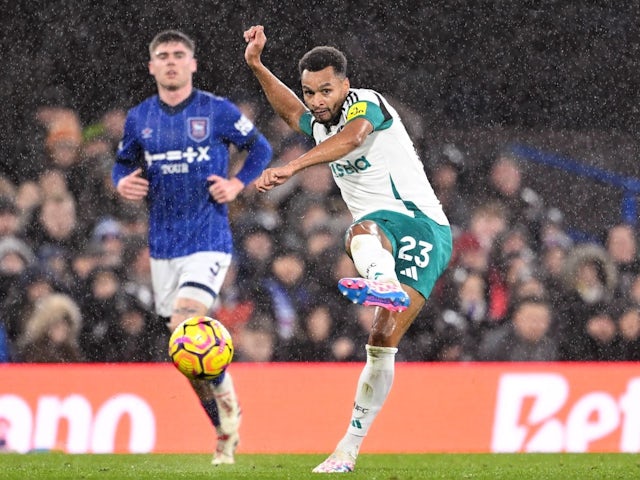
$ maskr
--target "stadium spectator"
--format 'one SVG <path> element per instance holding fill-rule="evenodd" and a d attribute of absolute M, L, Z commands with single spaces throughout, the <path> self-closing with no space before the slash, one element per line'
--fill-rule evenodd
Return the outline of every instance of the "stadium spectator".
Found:
<path fill-rule="evenodd" d="M 275 320 L 275 331 L 279 341 L 287 341 L 291 339 L 298 328 L 302 317 L 307 311 L 316 296 L 312 283 L 303 281 L 307 275 L 306 263 L 302 253 L 291 249 L 283 249 L 277 253 L 272 260 L 269 272 L 257 286 L 256 299 L 256 305 L 258 309 L 269 311 Z"/>
<path fill-rule="evenodd" d="M 549 299 L 549 293 L 543 280 L 540 278 L 538 272 L 523 278 L 516 280 L 512 286 L 510 295 L 511 301 L 516 301 L 519 299 L 527 297 L 533 297 Z M 551 303 L 552 307 L 555 304 Z"/>
<path fill-rule="evenodd" d="M 275 330 L 275 321 L 269 312 L 258 310 L 254 310 L 250 319 L 239 330 L 235 338 L 234 344 L 236 348 L 234 359 L 239 362 L 268 362 L 274 359 L 277 343 L 277 336 Z"/>
<path fill-rule="evenodd" d="M 282 361 L 294 361 L 309 362 L 330 361 L 335 360 L 332 349 L 332 336 L 334 329 L 334 321 L 330 310 L 328 306 L 324 304 L 318 304 L 307 310 L 300 322 L 299 326 L 296 330 L 294 336 L 287 340 L 279 343 L 277 351 L 276 359 Z"/>
<path fill-rule="evenodd" d="M 640 275 L 637 275 L 632 281 L 628 290 L 626 300 L 640 307 Z"/>
<path fill-rule="evenodd" d="M 38 178 L 38 184 L 41 194 L 40 196 L 42 200 L 51 197 L 65 196 L 71 193 L 67 179 L 63 170 L 56 168 L 47 168 L 41 172 Z"/>
<path fill-rule="evenodd" d="M 371 331 L 375 317 L 375 310 L 358 305 L 347 305 L 346 307 L 337 303 L 337 301 L 330 301 L 328 305 L 334 305 L 332 315 L 335 319 L 336 329 L 335 338 L 332 344 L 332 354 L 336 361 L 340 361 L 359 362 L 366 361 L 366 351 L 361 350 L 360 345 L 367 340 Z"/>
<path fill-rule="evenodd" d="M 618 326 L 614 318 L 614 307 L 610 303 L 598 302 L 589 306 L 585 316 L 577 320 L 578 324 L 573 338 L 568 342 L 565 337 L 561 349 L 561 359 L 573 361 L 612 361 L 621 360 L 622 356 Z"/>
<path fill-rule="evenodd" d="M 455 237 L 456 231 L 464 231 L 468 228 L 468 224 L 470 215 L 470 203 L 464 190 L 460 185 L 461 177 L 464 171 L 465 165 L 465 157 L 461 150 L 454 144 L 446 143 L 440 148 L 435 156 L 430 172 L 430 178 L 435 192 L 442 204 L 445 212 L 451 223 Z"/>
<path fill-rule="evenodd" d="M 120 220 L 128 216 L 131 211 L 135 212 L 138 207 L 135 203 L 123 199 L 117 192 L 111 180 L 111 173 L 115 160 L 115 149 L 107 138 L 101 137 L 85 139 L 83 146 L 81 164 L 83 168 L 83 180 L 76 193 L 77 201 L 83 207 L 79 212 L 79 218 L 82 224 L 93 228 L 101 218 L 115 218 Z"/>
<path fill-rule="evenodd" d="M 333 220 L 329 205 L 327 201 L 307 202 L 304 207 L 299 213 L 299 217 L 293 224 L 283 223 L 284 228 L 280 229 L 279 240 L 284 247 L 303 249 L 308 241 L 309 235 L 324 230 L 330 232 Z M 305 252 L 312 256 L 318 255 L 320 248 L 321 244 L 315 244 L 313 252 Z M 336 236 L 335 234 L 330 238 L 336 243 Z"/>
<path fill-rule="evenodd" d="M 29 239 L 30 245 L 36 253 L 45 246 L 59 247 L 69 253 L 79 251 L 86 242 L 86 233 L 79 224 L 77 218 L 77 203 L 71 194 L 65 193 L 45 197 L 41 206 L 34 211 L 25 231 L 25 238 Z"/>
<path fill-rule="evenodd" d="M 499 233 L 495 238 L 489 254 L 489 263 L 487 271 L 487 289 L 488 307 L 487 316 L 490 321 L 500 323 L 505 318 L 510 301 L 512 287 L 517 282 L 528 278 L 533 275 L 534 265 L 534 256 L 527 229 L 521 225 L 515 225 Z"/>
<path fill-rule="evenodd" d="M 70 260 L 70 270 L 73 277 L 73 285 L 72 290 L 76 299 L 81 299 L 86 297 L 89 288 L 88 283 L 88 278 L 93 271 L 101 265 L 102 250 L 101 246 L 89 241 L 87 245 L 73 254 Z"/>
<path fill-rule="evenodd" d="M 437 351 L 436 357 L 443 357 L 442 348 L 462 344 L 465 354 L 473 355 L 482 337 L 487 330 L 493 327 L 494 323 L 489 321 L 488 316 L 487 285 L 485 276 L 479 272 L 471 271 L 461 278 L 456 286 L 457 300 L 441 313 L 441 320 L 444 324 L 435 326 L 435 337 L 432 341 Z"/>
<path fill-rule="evenodd" d="M 101 265 L 118 269 L 122 269 L 125 264 L 123 262 L 125 243 L 123 228 L 119 221 L 110 217 L 102 217 L 97 223 L 92 232 L 91 243 L 99 244 L 102 254 L 101 261 Z"/>
<path fill-rule="evenodd" d="M 27 319 L 24 331 L 19 339 L 16 357 L 18 362 L 37 363 L 54 363 L 77 362 L 83 361 L 83 355 L 78 342 L 82 319 L 80 309 L 74 300 L 66 294 L 55 293 L 38 300 L 32 315 Z"/>
<path fill-rule="evenodd" d="M 154 321 L 153 313 L 136 298 L 127 295 L 118 307 L 117 314 L 114 324 L 109 327 L 109 349 L 105 352 L 106 357 L 103 361 L 112 362 L 160 362 L 167 361 L 167 347 L 169 340 L 169 331 L 163 326 Z"/>
<path fill-rule="evenodd" d="M 20 221 L 20 215 L 17 207 L 13 199 L 8 197 L 2 196 L 0 199 L 0 238 L 8 237 L 11 236 L 16 237 L 20 236 L 20 230 L 21 226 Z"/>
<path fill-rule="evenodd" d="M 283 212 L 283 223 L 287 225 L 291 228 L 299 228 L 301 220 L 305 218 L 305 214 L 310 206 L 319 204 L 324 205 L 329 205 L 331 201 L 331 197 L 337 195 L 332 177 L 331 170 L 325 165 L 315 165 L 301 171 L 297 180 L 296 187 L 285 197 L 278 203 L 279 211 Z"/>
<path fill-rule="evenodd" d="M 246 227 L 245 233 L 240 236 L 238 251 L 238 283 L 245 286 L 246 290 L 253 291 L 256 287 L 268 273 L 272 260 L 276 250 L 275 241 L 276 239 L 269 228 L 260 223 L 255 223 Z"/>
<path fill-rule="evenodd" d="M 85 166 L 81 163 L 82 131 L 79 115 L 74 110 L 67 110 L 54 116 L 49 125 L 45 142 L 45 151 L 47 156 L 44 168 L 45 171 L 50 169 L 59 170 L 63 175 L 70 191 L 77 200 L 86 180 L 87 175 Z"/>
<path fill-rule="evenodd" d="M 230 333 L 232 338 L 236 338 L 243 327 L 250 319 L 255 309 L 255 302 L 252 288 L 248 289 L 238 283 L 238 266 L 237 261 L 233 260 L 231 264 L 212 310 L 214 317 L 224 325 Z"/>
<path fill-rule="evenodd" d="M 610 305 L 614 298 L 617 282 L 617 272 L 604 247 L 596 244 L 585 244 L 574 247 L 566 260 L 563 273 L 564 287 L 557 306 L 558 332 L 562 358 L 566 360 L 581 360 L 583 354 L 581 350 L 584 343 L 580 343 L 577 339 L 585 337 L 585 321 L 593 314 L 592 309 L 603 305 Z"/>
<path fill-rule="evenodd" d="M 456 302 L 457 292 L 457 286 L 465 279 L 469 272 L 476 272 L 486 276 L 488 272 L 491 250 L 495 240 L 507 227 L 505 207 L 497 202 L 491 202 L 474 208 L 470 217 L 468 230 L 462 232 L 454 239 L 452 256 L 447 269 L 437 283 L 433 297 L 439 303 L 442 308 L 450 308 Z"/>
<path fill-rule="evenodd" d="M 329 175 L 328 163 L 355 222 L 347 231 L 345 246 L 362 278 L 342 278 L 337 285 L 347 297 L 357 303 L 383 307 L 375 311 L 376 317 L 366 346 L 367 360 L 357 386 L 350 427 L 332 455 L 313 470 L 320 473 L 353 471 L 360 446 L 391 388 L 397 348 L 404 334 L 424 305 L 437 279 L 448 264 L 451 253 L 451 229 L 439 202 L 432 189 L 411 140 L 396 111 L 375 91 L 351 88 L 346 70 L 347 63 L 343 53 L 332 47 L 316 47 L 303 56 L 299 63 L 304 103 L 265 66 L 260 58 L 266 42 L 263 26 L 253 26 L 243 34 L 248 45 L 245 51 L 245 59 L 264 90 L 268 101 L 292 129 L 314 138 L 316 146 L 301 156 L 280 167 L 265 169 L 256 184 L 260 191 L 269 191 L 297 174 L 309 177 L 315 171 L 312 184 L 316 189 Z M 388 163 L 389 151 L 395 154 L 393 168 Z M 324 175 L 317 167 L 324 163 Z"/>
<path fill-rule="evenodd" d="M 87 360 L 95 362 L 107 362 L 114 343 L 113 334 L 114 327 L 118 322 L 122 311 L 127 301 L 126 295 L 124 291 L 121 278 L 116 270 L 107 266 L 94 269 L 89 275 L 87 282 L 88 288 L 86 294 L 81 300 L 80 305 L 83 317 L 83 323 L 80 338 L 80 346 Z"/>
<path fill-rule="evenodd" d="M 500 152 L 491 165 L 486 186 L 484 190 L 485 195 L 479 200 L 483 203 L 490 201 L 498 201 L 506 207 L 508 225 L 513 225 L 517 223 L 521 223 L 527 226 L 533 239 L 538 240 L 541 226 L 544 219 L 544 203 L 539 194 L 524 184 L 522 167 L 517 158 L 507 152 Z"/>
<path fill-rule="evenodd" d="M 481 361 L 555 361 L 559 359 L 559 346 L 557 340 L 551 333 L 553 311 L 551 306 L 546 301 L 532 297 L 526 297 L 518 300 L 514 303 L 505 323 L 486 333 L 478 348 L 477 359 Z"/>
<path fill-rule="evenodd" d="M 11 286 L 4 291 L 6 296 L 2 303 L 0 316 L 3 320 L 10 344 L 14 345 L 22 334 L 24 330 L 26 319 L 30 317 L 37 301 L 55 292 L 59 291 L 52 276 L 42 269 L 36 262 L 30 264 L 17 275 L 12 278 Z"/>
<path fill-rule="evenodd" d="M 619 310 L 616 316 L 617 325 L 620 336 L 620 359 L 626 361 L 640 361 L 640 310 L 638 306 L 634 304 L 625 303 Z"/>
<path fill-rule="evenodd" d="M 105 111 L 96 122 L 83 129 L 84 144 L 83 149 L 87 149 L 87 143 L 97 139 L 104 145 L 99 147 L 100 152 L 112 154 L 117 150 L 118 144 L 124 133 L 127 112 L 125 108 L 115 106 Z"/>
<path fill-rule="evenodd" d="M 554 244 L 544 245 L 537 254 L 540 278 L 544 285 L 553 306 L 557 309 L 560 303 L 564 286 L 563 272 L 565 268 L 565 264 L 569 249 L 559 245 Z"/>
<path fill-rule="evenodd" d="M 634 226 L 627 224 L 618 224 L 608 229 L 606 233 L 605 246 L 610 257 L 617 269 L 618 276 L 617 297 L 626 297 L 633 281 L 640 273 L 640 259 L 638 256 L 638 249 L 636 232 Z"/>
<path fill-rule="evenodd" d="M 40 267 L 51 275 L 59 290 L 70 293 L 74 287 L 75 279 L 74 275 L 71 269 L 70 259 L 76 254 L 75 251 L 62 248 L 58 246 L 46 244 L 37 251 L 37 262 Z"/>
<path fill-rule="evenodd" d="M 184 33 L 168 29 L 156 35 L 149 45 L 149 71 L 155 80 L 157 93 L 128 111 L 123 136 L 112 173 L 113 182 L 119 194 L 125 199 L 138 202 L 146 199 L 149 210 L 149 240 L 155 304 L 158 321 L 168 324 L 171 331 L 182 321 L 190 317 L 209 313 L 231 262 L 233 245 L 227 207 L 249 183 L 255 179 L 271 159 L 272 152 L 269 143 L 248 118 L 229 100 L 194 88 L 193 77 L 197 69 L 194 42 Z M 213 380 L 194 379 L 191 384 L 218 434 L 217 448 L 212 461 L 214 465 L 234 463 L 234 454 L 239 438 L 240 408 L 229 370 Z M 232 144 L 240 150 L 248 150 L 241 169 L 230 177 L 229 148 Z"/>
<path fill-rule="evenodd" d="M 278 116 L 277 119 L 273 119 L 267 126 L 270 130 L 275 130 L 276 133 L 268 137 L 270 140 L 276 135 L 275 141 L 280 143 L 272 163 L 272 166 L 284 165 L 303 154 L 311 148 L 311 142 L 305 137 L 292 131 Z M 293 181 L 284 185 L 281 191 L 279 189 L 269 192 L 266 196 L 257 192 L 259 197 L 263 197 L 276 206 L 280 206 L 284 200 L 298 189 L 305 188 L 300 184 L 302 179 L 295 179 Z M 286 128 L 285 137 L 281 139 L 277 138 L 281 134 L 278 130 L 282 124 Z M 327 185 L 331 189 L 331 184 Z M 326 183 L 322 186 L 327 187 Z"/>
<path fill-rule="evenodd" d="M 121 264 L 127 267 L 122 269 L 124 278 L 124 289 L 127 294 L 136 299 L 150 311 L 152 310 L 154 304 L 150 262 L 149 249 L 145 236 L 131 235 L 123 237 L 124 244 L 123 247 Z M 96 247 L 102 252 L 103 246 L 99 245 Z M 103 261 L 98 263 L 104 265 Z"/>

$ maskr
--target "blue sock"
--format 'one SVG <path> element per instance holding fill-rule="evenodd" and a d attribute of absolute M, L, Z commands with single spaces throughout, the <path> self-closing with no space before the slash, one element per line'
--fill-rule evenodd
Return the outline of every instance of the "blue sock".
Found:
<path fill-rule="evenodd" d="M 205 411 L 209 417 L 213 425 L 217 428 L 220 424 L 218 409 L 216 400 L 214 399 L 207 401 L 201 403 Z"/>

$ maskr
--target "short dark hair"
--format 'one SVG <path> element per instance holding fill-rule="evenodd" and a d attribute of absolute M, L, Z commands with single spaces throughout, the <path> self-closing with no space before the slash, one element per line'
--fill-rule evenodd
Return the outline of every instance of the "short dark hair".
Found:
<path fill-rule="evenodd" d="M 330 66 L 334 68 L 335 73 L 340 76 L 346 77 L 347 73 L 347 60 L 344 54 L 336 48 L 329 46 L 317 46 L 306 53 L 300 60 L 298 66 L 300 75 L 306 70 L 316 72 L 324 69 Z"/>
<path fill-rule="evenodd" d="M 157 34 L 153 39 L 149 45 L 149 50 L 150 56 L 152 59 L 154 50 L 161 44 L 174 42 L 181 43 L 194 54 L 195 52 L 195 42 L 188 36 L 182 32 L 177 30 L 166 30 Z"/>

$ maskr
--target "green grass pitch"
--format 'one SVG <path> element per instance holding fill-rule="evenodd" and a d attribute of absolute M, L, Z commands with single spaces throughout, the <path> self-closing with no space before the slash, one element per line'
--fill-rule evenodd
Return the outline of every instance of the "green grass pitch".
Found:
<path fill-rule="evenodd" d="M 134 455 L 72 455 L 57 453 L 33 453 L 29 454 L 0 454 L 0 478 L 4 480 L 50 479 L 55 480 L 113 479 L 160 480 L 187 479 L 191 480 L 220 478 L 225 480 L 248 479 L 298 480 L 323 478 L 327 475 L 311 474 L 311 469 L 324 459 L 324 455 L 238 455 L 236 465 L 215 467 L 210 464 L 211 455 L 168 455 L 156 454 Z M 406 454 L 400 455 L 362 454 L 355 472 L 347 474 L 346 478 L 374 480 L 429 480 L 433 479 L 492 480 L 591 480 L 640 479 L 640 457 L 636 454 L 460 454 Z"/>

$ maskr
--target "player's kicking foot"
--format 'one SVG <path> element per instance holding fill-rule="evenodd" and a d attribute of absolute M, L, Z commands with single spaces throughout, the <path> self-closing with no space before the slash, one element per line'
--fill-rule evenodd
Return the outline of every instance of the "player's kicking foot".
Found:
<path fill-rule="evenodd" d="M 346 473 L 354 471 L 355 467 L 355 459 L 347 453 L 337 451 L 332 454 L 323 462 L 317 466 L 311 471 L 314 473 Z"/>
<path fill-rule="evenodd" d="M 378 306 L 394 312 L 401 312 L 407 309 L 410 303 L 409 297 L 399 284 L 393 282 L 373 280 L 362 278 L 344 278 L 338 281 L 338 287 L 342 294 L 354 303 L 370 306 Z"/>

